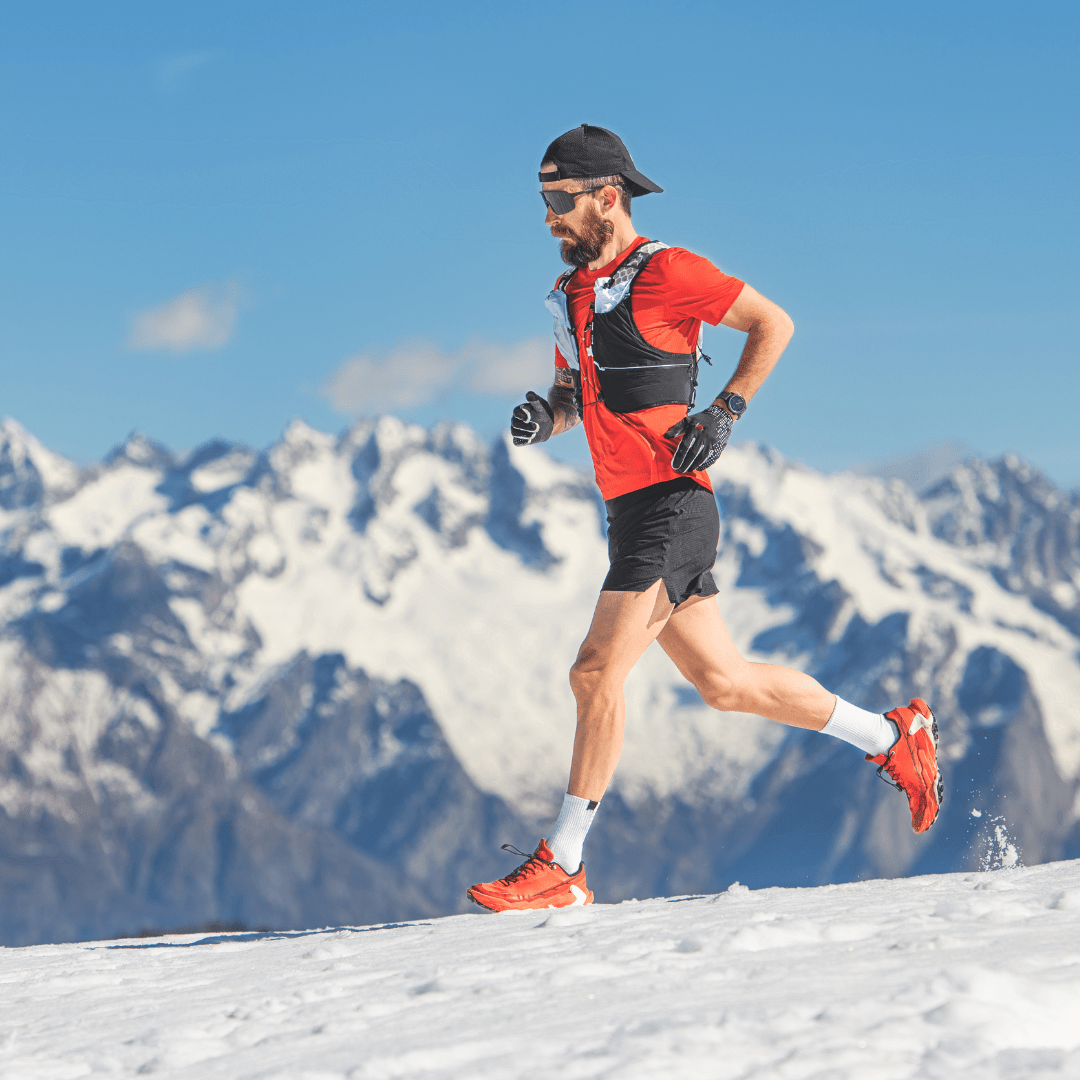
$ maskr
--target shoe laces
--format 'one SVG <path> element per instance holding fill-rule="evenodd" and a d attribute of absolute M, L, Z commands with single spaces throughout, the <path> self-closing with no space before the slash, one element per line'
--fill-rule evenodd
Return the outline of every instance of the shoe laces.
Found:
<path fill-rule="evenodd" d="M 895 758 L 895 748 L 890 750 L 883 764 L 877 768 L 877 774 L 879 778 L 892 787 L 906 795 L 911 795 L 901 782 L 899 782 L 899 777 L 894 770 L 898 768 Z M 901 739 L 906 738 L 902 734 Z M 883 774 L 888 773 L 888 776 Z"/>
<path fill-rule="evenodd" d="M 894 779 L 894 775 L 888 767 L 892 760 L 892 753 L 890 752 L 889 756 L 883 764 L 877 768 L 876 772 L 879 778 L 890 786 L 906 794 L 906 790 L 901 783 Z M 888 776 L 884 775 L 885 772 L 889 772 Z"/>
<path fill-rule="evenodd" d="M 504 844 L 501 849 L 522 857 L 527 860 L 500 881 L 505 884 L 510 884 L 523 877 L 528 876 L 538 871 L 543 866 L 554 865 L 552 860 L 547 860 L 534 853 L 526 853 L 509 844 Z"/>

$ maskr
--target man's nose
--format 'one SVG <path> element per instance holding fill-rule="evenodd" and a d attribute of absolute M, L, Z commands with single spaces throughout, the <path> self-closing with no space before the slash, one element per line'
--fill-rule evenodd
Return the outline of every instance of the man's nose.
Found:
<path fill-rule="evenodd" d="M 548 205 L 544 223 L 549 226 L 555 222 L 558 217 Z"/>

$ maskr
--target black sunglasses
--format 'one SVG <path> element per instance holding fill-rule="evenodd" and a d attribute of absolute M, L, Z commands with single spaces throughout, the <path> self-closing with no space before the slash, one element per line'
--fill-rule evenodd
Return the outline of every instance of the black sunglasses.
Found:
<path fill-rule="evenodd" d="M 606 186 L 614 185 L 602 185 L 574 192 L 569 192 L 560 190 L 540 191 L 541 197 L 548 207 L 557 215 L 561 215 L 571 212 L 575 207 L 578 196 L 601 190 Z"/>

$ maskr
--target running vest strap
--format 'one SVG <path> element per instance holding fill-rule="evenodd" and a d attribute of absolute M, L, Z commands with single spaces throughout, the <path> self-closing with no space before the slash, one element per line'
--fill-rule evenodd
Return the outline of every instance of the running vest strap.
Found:
<path fill-rule="evenodd" d="M 668 404 L 685 404 L 689 410 L 695 402 L 699 360 L 712 361 L 701 351 L 701 342 L 689 353 L 666 352 L 647 342 L 636 325 L 632 309 L 632 288 L 637 277 L 655 254 L 668 245 L 654 241 L 637 247 L 610 277 L 597 279 L 584 337 L 587 353 L 592 358 L 599 385 L 599 400 L 615 413 L 626 413 Z M 555 335 L 560 351 L 574 369 L 579 367 L 579 358 L 569 317 L 565 288 L 575 271 L 571 269 L 561 276 L 545 303 L 555 316 Z"/>

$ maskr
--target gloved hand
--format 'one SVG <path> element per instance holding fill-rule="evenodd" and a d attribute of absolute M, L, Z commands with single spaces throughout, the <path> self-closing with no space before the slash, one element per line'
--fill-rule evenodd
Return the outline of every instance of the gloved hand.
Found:
<path fill-rule="evenodd" d="M 685 473 L 706 468 L 716 462 L 727 443 L 733 422 L 729 412 L 714 404 L 704 411 L 685 417 L 666 431 L 664 438 L 682 437 L 672 457 L 672 467 L 676 472 Z"/>
<path fill-rule="evenodd" d="M 514 409 L 511 424 L 511 431 L 514 445 L 529 445 L 543 442 L 550 438 L 554 425 L 554 413 L 552 408 L 544 398 L 530 390 L 526 395 L 527 401 Z"/>

